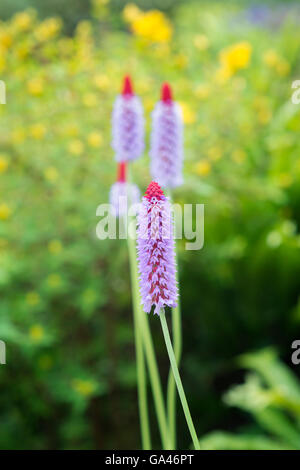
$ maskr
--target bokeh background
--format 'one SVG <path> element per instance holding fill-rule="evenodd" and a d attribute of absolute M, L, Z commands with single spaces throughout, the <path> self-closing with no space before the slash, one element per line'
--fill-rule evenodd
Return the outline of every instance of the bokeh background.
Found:
<path fill-rule="evenodd" d="M 7 105 L 0 105 L 0 336 L 7 344 L 7 365 L 0 365 L 0 449 L 134 449 L 140 447 L 131 300 L 126 242 L 117 240 L 98 241 L 95 234 L 97 205 L 106 201 L 117 172 L 110 141 L 110 114 L 124 74 L 130 73 L 144 106 L 149 140 L 150 114 L 159 96 L 160 83 L 168 79 L 183 110 L 185 125 L 185 184 L 173 193 L 176 203 L 205 203 L 205 245 L 201 251 L 185 251 L 183 241 L 178 243 L 184 343 L 182 375 L 195 424 L 204 448 L 219 449 L 300 448 L 300 368 L 291 363 L 291 342 L 299 336 L 300 314 L 299 290 L 300 280 L 300 174 L 299 105 L 291 104 L 292 82 L 300 77 L 299 3 L 284 2 L 143 0 L 136 4 L 115 0 L 33 0 L 0 0 L 0 79 L 6 81 Z M 157 318 L 151 318 L 151 325 L 163 382 L 167 380 L 168 364 Z M 143 192 L 150 181 L 148 153 L 132 165 L 132 176 Z M 182 413 L 178 406 L 179 449 L 191 445 Z M 155 448 L 161 448 L 151 401 L 152 429 Z"/>

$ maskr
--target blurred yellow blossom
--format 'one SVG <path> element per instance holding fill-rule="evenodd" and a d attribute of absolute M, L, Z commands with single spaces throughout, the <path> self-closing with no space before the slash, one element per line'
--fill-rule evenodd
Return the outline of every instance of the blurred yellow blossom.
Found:
<path fill-rule="evenodd" d="M 195 167 L 195 171 L 198 175 L 203 176 L 207 176 L 211 171 L 211 163 L 207 160 L 203 160 L 199 162 L 198 162 Z"/>
<path fill-rule="evenodd" d="M 274 50 L 272 49 L 268 49 L 270 50 L 265 51 L 263 55 L 263 59 L 264 63 L 270 67 L 272 67 L 276 65 L 280 60 L 278 53 Z"/>
<path fill-rule="evenodd" d="M 44 329 L 41 325 L 37 324 L 33 325 L 32 325 L 29 330 L 29 335 L 30 339 L 34 342 L 39 342 L 43 339 L 45 332 L 44 334 Z"/>
<path fill-rule="evenodd" d="M 4 155 L 6 154 L 0 154 L 0 174 L 5 172 L 7 170 L 8 164 L 8 160 L 6 156 Z"/>
<path fill-rule="evenodd" d="M 200 136 L 203 137 L 207 137 L 210 133 L 211 132 L 209 127 L 208 126 L 204 124 L 200 124 L 197 129 Z"/>
<path fill-rule="evenodd" d="M 101 90 L 107 90 L 110 84 L 110 81 L 107 75 L 103 74 L 98 74 L 94 76 L 93 81 L 94 85 Z"/>
<path fill-rule="evenodd" d="M 183 116 L 183 120 L 185 124 L 193 124 L 196 120 L 196 114 L 186 102 L 181 102 L 183 101 L 179 102 L 179 103 L 181 107 Z"/>
<path fill-rule="evenodd" d="M 86 93 L 83 97 L 83 104 L 87 107 L 94 107 L 98 105 L 99 103 L 99 101 L 96 94 L 92 93 Z"/>
<path fill-rule="evenodd" d="M 285 76 L 289 74 L 290 70 L 290 65 L 286 60 L 282 59 L 277 63 L 276 68 L 277 73 L 281 76 Z"/>
<path fill-rule="evenodd" d="M 92 147 L 96 148 L 100 147 L 103 141 L 103 138 L 101 133 L 97 132 L 94 131 L 94 132 L 89 133 L 87 138 L 88 144 Z"/>
<path fill-rule="evenodd" d="M 134 20 L 130 21 L 131 28 L 134 34 L 139 37 L 150 41 L 157 42 L 166 42 L 170 41 L 172 34 L 172 26 L 170 22 L 166 16 L 162 12 L 158 10 L 151 10 L 147 12 L 141 12 Z"/>
<path fill-rule="evenodd" d="M 251 44 L 247 41 L 243 41 L 232 45 L 225 48 L 220 51 L 219 58 L 221 64 L 221 68 L 224 78 L 225 76 L 228 78 L 238 71 L 238 70 L 246 68 L 249 64 L 251 58 L 252 48 Z"/>
<path fill-rule="evenodd" d="M 231 156 L 233 161 L 239 164 L 243 163 L 245 160 L 247 155 L 245 151 L 242 149 L 236 149 L 232 152 Z"/>
<path fill-rule="evenodd" d="M 78 139 L 71 141 L 68 146 L 68 151 L 73 155 L 78 155 L 82 154 L 82 153 L 84 149 L 83 143 Z"/>
<path fill-rule="evenodd" d="M 46 127 L 41 123 L 38 123 L 34 124 L 30 127 L 29 132 L 32 137 L 37 140 L 43 139 L 46 133 Z"/>
<path fill-rule="evenodd" d="M 11 135 L 11 139 L 13 143 L 17 144 L 22 143 L 25 139 L 26 135 L 25 131 L 23 127 L 18 127 L 14 129 L 13 128 Z"/>
<path fill-rule="evenodd" d="M 133 3 L 128 3 L 124 8 L 122 13 L 123 17 L 126 22 L 130 23 L 136 20 L 142 13 L 142 11 Z"/>
<path fill-rule="evenodd" d="M 206 35 L 202 34 L 198 34 L 194 36 L 193 40 L 194 46 L 198 49 L 202 51 L 208 48 L 210 44 L 210 42 Z"/>
<path fill-rule="evenodd" d="M 210 85 L 208 84 L 200 84 L 196 86 L 195 90 L 195 94 L 198 99 L 203 100 L 209 97 L 212 91 L 212 89 Z"/>
<path fill-rule="evenodd" d="M 50 287 L 55 288 L 60 286 L 62 281 L 61 276 L 58 274 L 50 274 L 47 279 L 47 283 L 48 283 Z"/>
<path fill-rule="evenodd" d="M 0 220 L 7 220 L 11 215 L 12 211 L 10 207 L 5 203 L 0 203 Z"/>
<path fill-rule="evenodd" d="M 87 397 L 93 394 L 95 390 L 95 383 L 89 380 L 78 379 L 74 379 L 72 382 L 72 386 L 74 390 L 75 390 L 81 395 L 85 397 Z"/>
<path fill-rule="evenodd" d="M 30 10 L 25 10 L 27 11 L 17 12 L 13 17 L 12 22 L 12 26 L 16 31 L 21 32 L 27 31 L 31 28 L 34 15 L 34 11 Z"/>
<path fill-rule="evenodd" d="M 0 28 L 0 47 L 1 47 L 5 50 L 9 49 L 12 44 L 12 40 L 13 41 L 11 33 L 7 30 L 3 28 Z"/>
<path fill-rule="evenodd" d="M 26 302 L 31 306 L 33 306 L 37 305 L 40 301 L 40 297 L 38 293 L 34 291 L 31 291 L 27 293 L 26 298 Z"/>
<path fill-rule="evenodd" d="M 35 96 L 39 96 L 43 94 L 44 88 L 44 80 L 40 77 L 36 77 L 31 79 L 27 82 L 27 89 L 30 94 Z"/>
<path fill-rule="evenodd" d="M 34 32 L 36 39 L 41 42 L 47 41 L 51 39 L 56 36 L 60 29 L 62 24 L 60 19 L 58 18 L 48 18 L 39 24 L 36 28 Z"/>
<path fill-rule="evenodd" d="M 291 186 L 291 185 L 293 181 L 292 176 L 290 173 L 286 172 L 283 172 L 279 174 L 278 178 L 278 182 L 279 186 L 283 188 L 287 188 L 287 187 Z"/>
<path fill-rule="evenodd" d="M 62 245 L 61 241 L 57 239 L 54 239 L 49 242 L 48 247 L 49 252 L 53 254 L 57 254 L 61 252 L 62 250 Z"/>
<path fill-rule="evenodd" d="M 212 160 L 215 161 L 219 160 L 222 157 L 223 153 L 221 148 L 217 146 L 212 146 L 214 147 L 209 148 L 207 152 L 208 157 Z"/>
<path fill-rule="evenodd" d="M 54 166 L 50 166 L 46 168 L 44 172 L 45 179 L 50 182 L 53 183 L 58 180 L 59 174 L 57 170 Z"/>
<path fill-rule="evenodd" d="M 62 129 L 62 132 L 65 136 L 70 137 L 74 137 L 78 136 L 79 132 L 79 130 L 78 125 L 74 123 L 71 123 L 67 125 Z"/>

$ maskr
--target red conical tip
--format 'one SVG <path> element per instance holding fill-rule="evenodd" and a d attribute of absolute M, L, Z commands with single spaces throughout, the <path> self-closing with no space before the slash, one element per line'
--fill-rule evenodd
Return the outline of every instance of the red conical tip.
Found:
<path fill-rule="evenodd" d="M 169 83 L 165 82 L 162 86 L 161 89 L 161 101 L 163 101 L 165 103 L 171 103 L 173 100 L 172 91 L 170 86 Z"/>
<path fill-rule="evenodd" d="M 145 197 L 149 200 L 153 197 L 154 197 L 160 200 L 161 199 L 165 198 L 164 194 L 161 188 L 156 182 L 152 181 L 149 185 L 145 193 Z"/>
<path fill-rule="evenodd" d="M 129 97 L 134 95 L 132 83 L 131 79 L 129 75 L 126 75 L 124 78 L 123 82 L 122 95 L 125 96 Z"/>
<path fill-rule="evenodd" d="M 122 161 L 124 162 L 120 162 L 118 165 L 117 181 L 120 182 L 126 182 L 126 172 L 127 166 L 126 162 Z"/>

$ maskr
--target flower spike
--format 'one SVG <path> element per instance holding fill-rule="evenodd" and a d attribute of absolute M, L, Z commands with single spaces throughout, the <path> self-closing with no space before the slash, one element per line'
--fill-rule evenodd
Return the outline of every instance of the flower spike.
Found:
<path fill-rule="evenodd" d="M 138 226 L 137 237 L 138 255 L 140 279 L 140 289 L 144 311 L 150 313 L 152 306 L 154 305 L 154 314 L 159 314 L 160 310 L 166 306 L 175 307 L 178 294 L 175 273 L 176 272 L 173 233 L 173 222 L 171 212 L 170 204 L 159 185 L 155 182 L 151 182 L 146 191 L 145 195 L 142 200 L 141 208 L 138 217 Z"/>
<path fill-rule="evenodd" d="M 127 214 L 128 206 L 132 204 L 138 203 L 140 198 L 140 192 L 138 187 L 134 184 L 127 183 L 126 178 L 126 172 L 127 166 L 126 162 L 120 162 L 118 165 L 117 181 L 111 186 L 109 200 L 110 198 L 110 203 L 114 209 L 115 214 L 119 217 Z"/>
<path fill-rule="evenodd" d="M 116 153 L 115 157 L 118 162 L 134 160 L 140 157 L 144 150 L 144 121 L 142 104 L 139 98 L 134 94 L 132 82 L 129 76 L 125 76 L 123 82 L 122 93 L 117 96 L 114 106 L 112 117 L 112 146 Z"/>
<path fill-rule="evenodd" d="M 152 123 L 151 146 L 150 154 L 151 158 L 151 174 L 154 180 L 166 188 L 173 188 L 181 185 L 183 181 L 182 174 L 183 150 L 183 125 L 181 108 L 178 103 L 174 102 L 171 88 L 168 83 L 163 83 L 161 91 L 161 99 L 156 105 L 152 115 Z"/>

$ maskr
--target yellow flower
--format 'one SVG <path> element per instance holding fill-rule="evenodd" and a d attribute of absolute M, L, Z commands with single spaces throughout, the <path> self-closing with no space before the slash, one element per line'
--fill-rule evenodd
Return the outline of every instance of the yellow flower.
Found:
<path fill-rule="evenodd" d="M 50 166 L 46 168 L 44 172 L 45 179 L 50 182 L 53 183 L 58 180 L 59 174 L 57 170 L 54 166 Z"/>
<path fill-rule="evenodd" d="M 103 139 L 102 135 L 98 132 L 92 132 L 88 135 L 87 139 L 88 143 L 91 147 L 97 148 L 100 147 L 103 141 Z"/>
<path fill-rule="evenodd" d="M 43 339 L 44 335 L 44 329 L 41 325 L 37 324 L 34 325 L 30 327 L 29 334 L 30 339 L 34 342 L 39 342 Z"/>
<path fill-rule="evenodd" d="M 34 291 L 31 291 L 27 293 L 26 297 L 26 301 L 29 305 L 33 306 L 37 305 L 40 301 L 40 297 L 38 293 Z"/>
<path fill-rule="evenodd" d="M 198 132 L 201 137 L 207 137 L 210 133 L 210 129 L 207 125 L 203 124 L 200 124 L 198 127 Z"/>
<path fill-rule="evenodd" d="M 37 140 L 43 139 L 46 133 L 46 128 L 43 124 L 39 123 L 36 123 L 30 127 L 29 132 L 32 137 Z"/>
<path fill-rule="evenodd" d="M 207 160 L 203 160 L 196 164 L 195 169 L 196 173 L 201 176 L 207 176 L 211 171 L 211 165 L 209 161 Z"/>
<path fill-rule="evenodd" d="M 68 124 L 63 130 L 63 134 L 68 137 L 74 137 L 78 136 L 79 132 L 79 130 L 77 124 L 73 123 L 72 124 Z"/>
<path fill-rule="evenodd" d="M 270 67 L 275 67 L 280 60 L 280 59 L 276 51 L 271 49 L 264 52 L 263 57 L 263 59 L 264 63 Z"/>
<path fill-rule="evenodd" d="M 250 43 L 246 41 L 243 41 L 236 44 L 229 46 L 220 51 L 219 57 L 222 68 L 224 68 L 230 76 L 237 72 L 238 70 L 243 69 L 247 67 L 251 59 L 252 47 Z"/>
<path fill-rule="evenodd" d="M 219 160 L 222 156 L 222 149 L 220 147 L 214 146 L 209 149 L 207 153 L 209 158 L 214 161 L 215 161 Z"/>
<path fill-rule="evenodd" d="M 72 381 L 72 385 L 73 389 L 81 395 L 85 397 L 87 397 L 93 394 L 95 390 L 95 383 L 89 380 L 75 379 Z"/>
<path fill-rule="evenodd" d="M 286 61 L 282 59 L 283 60 L 280 60 L 276 66 L 276 70 L 279 76 L 285 76 L 289 74 L 290 70 L 290 64 Z"/>
<path fill-rule="evenodd" d="M 193 41 L 195 47 L 200 50 L 202 51 L 208 48 L 210 44 L 210 42 L 206 35 L 200 34 L 195 35 Z"/>
<path fill-rule="evenodd" d="M 246 157 L 247 156 L 245 151 L 241 149 L 235 149 L 232 153 L 232 160 L 239 164 L 243 163 L 245 161 Z"/>
<path fill-rule="evenodd" d="M 130 23 L 137 19 L 142 13 L 142 11 L 133 3 L 128 3 L 124 8 L 122 13 L 123 17 L 126 22 Z"/>
<path fill-rule="evenodd" d="M 197 98 L 201 100 L 206 100 L 204 99 L 208 98 L 212 91 L 211 86 L 208 84 L 200 84 L 196 87 L 195 92 L 195 94 Z"/>
<path fill-rule="evenodd" d="M 61 27 L 61 20 L 58 18 L 48 18 L 38 25 L 34 32 L 36 38 L 41 42 L 47 41 L 51 39 L 56 36 L 56 35 L 59 31 Z"/>
<path fill-rule="evenodd" d="M 179 102 L 179 103 L 181 107 L 183 116 L 183 120 L 185 124 L 191 124 L 195 122 L 196 120 L 196 115 L 195 113 L 190 107 L 187 103 L 183 102 Z"/>
<path fill-rule="evenodd" d="M 19 144 L 23 142 L 24 141 L 26 136 L 25 131 L 23 127 L 19 127 L 13 130 L 11 135 L 11 139 L 14 144 Z"/>
<path fill-rule="evenodd" d="M 11 215 L 12 211 L 5 203 L 1 203 L 0 206 L 0 220 L 7 220 Z"/>
<path fill-rule="evenodd" d="M 130 22 L 133 33 L 137 36 L 146 40 L 161 43 L 170 41 L 172 34 L 172 26 L 170 22 L 162 12 L 158 10 L 151 10 L 147 12 L 143 12 Z"/>
<path fill-rule="evenodd" d="M 95 86 L 101 90 L 107 90 L 110 84 L 110 81 L 107 75 L 102 74 L 98 74 L 94 76 L 93 82 Z"/>
<path fill-rule="evenodd" d="M 33 16 L 32 12 L 28 10 L 28 11 L 19 12 L 15 14 L 12 20 L 12 26 L 16 31 L 21 32 L 28 31 L 32 25 Z"/>
<path fill-rule="evenodd" d="M 78 139 L 71 141 L 68 146 L 68 151 L 73 155 L 78 155 L 82 154 L 82 153 L 84 149 L 82 142 Z"/>
<path fill-rule="evenodd" d="M 258 120 L 262 125 L 269 123 L 272 117 L 272 113 L 270 109 L 267 107 L 265 107 L 260 110 L 259 109 L 258 116 Z"/>
<path fill-rule="evenodd" d="M 60 286 L 61 284 L 61 276 L 57 274 L 52 274 L 48 276 L 47 281 L 50 287 L 54 288 Z"/>
<path fill-rule="evenodd" d="M 44 83 L 43 79 L 39 77 L 37 77 L 30 79 L 27 83 L 27 89 L 30 94 L 34 96 L 41 96 L 44 90 Z"/>
<path fill-rule="evenodd" d="M 54 239 L 49 242 L 48 247 L 49 252 L 53 254 L 57 254 L 61 252 L 62 250 L 62 242 L 61 244 L 60 240 Z"/>
<path fill-rule="evenodd" d="M 3 50 L 1 46 L 0 49 L 0 72 L 1 72 L 5 69 L 6 63 L 6 59 L 4 50 Z"/>
<path fill-rule="evenodd" d="M 53 363 L 53 360 L 51 356 L 47 354 L 43 354 L 38 360 L 38 365 L 40 369 L 44 370 L 48 370 L 52 367 Z"/>
<path fill-rule="evenodd" d="M 0 154 L 0 174 L 5 172 L 7 170 L 8 164 L 8 160 L 4 154 Z"/>
<path fill-rule="evenodd" d="M 97 97 L 98 96 L 93 93 L 88 93 L 83 96 L 83 104 L 87 107 L 96 107 L 99 102 Z"/>

